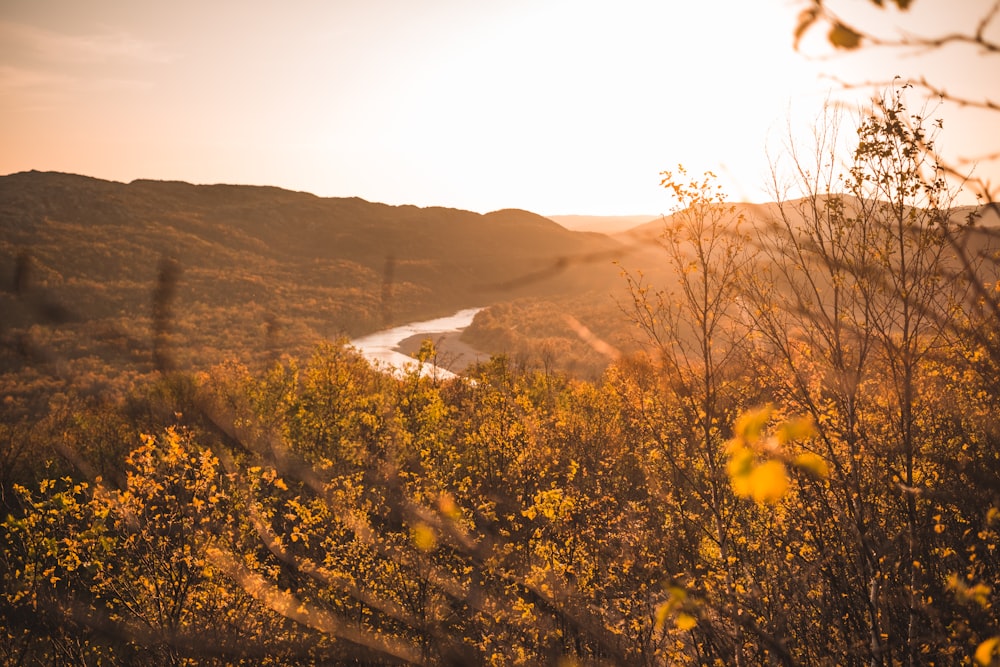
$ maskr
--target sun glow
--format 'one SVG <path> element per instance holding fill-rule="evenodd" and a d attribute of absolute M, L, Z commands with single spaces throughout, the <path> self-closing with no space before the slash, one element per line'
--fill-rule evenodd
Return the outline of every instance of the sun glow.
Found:
<path fill-rule="evenodd" d="M 768 198 L 768 153 L 791 129 L 801 135 L 839 86 L 817 75 L 825 71 L 849 80 L 891 79 L 896 73 L 868 57 L 824 59 L 822 31 L 806 36 L 803 51 L 819 51 L 820 58 L 807 59 L 791 49 L 797 8 L 781 0 L 763 2 L 669 3 L 635 0 L 615 4 L 517 1 L 491 6 L 440 0 L 418 7 L 382 0 L 362 5 L 310 2 L 290 10 L 182 2 L 165 9 L 110 3 L 101 11 L 54 10 L 51 2 L 8 4 L 0 17 L 0 138 L 4 143 L 0 173 L 31 169 L 68 171 L 125 181 L 143 177 L 194 181 L 270 184 L 332 196 L 355 196 L 397 204 L 442 205 L 483 211 L 516 206 L 544 213 L 662 213 L 669 204 L 658 186 L 658 172 L 682 162 L 692 173 L 713 169 L 732 199 L 759 201 Z M 946 135 L 958 154 L 971 154 L 977 145 L 968 123 L 954 122 Z M 982 86 L 983 73 L 949 70 L 947 80 Z M 913 12 L 918 26 L 932 25 L 941 17 Z"/>

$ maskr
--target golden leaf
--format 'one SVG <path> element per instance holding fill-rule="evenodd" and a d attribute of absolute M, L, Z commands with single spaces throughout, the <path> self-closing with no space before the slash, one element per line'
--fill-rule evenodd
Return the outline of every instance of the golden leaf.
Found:
<path fill-rule="evenodd" d="M 995 636 L 980 643 L 974 654 L 974 658 L 977 664 L 987 667 L 994 664 L 994 657 L 1000 656 L 1000 636 Z"/>
<path fill-rule="evenodd" d="M 734 489 L 740 495 L 752 497 L 757 503 L 773 504 L 782 498 L 787 491 L 789 483 L 785 466 L 778 460 L 769 460 L 754 468 L 750 474 L 743 478 L 746 482 L 740 485 L 743 491 L 742 495 L 736 487 L 734 479 Z"/>
<path fill-rule="evenodd" d="M 734 428 L 734 437 L 747 442 L 754 442 L 758 440 L 764 427 L 770 419 L 773 412 L 773 406 L 767 405 L 759 409 L 743 413 L 736 421 Z"/>
<path fill-rule="evenodd" d="M 807 440 L 816 434 L 815 427 L 811 418 L 805 417 L 784 421 L 777 429 L 776 436 L 780 444 L 784 445 L 790 442 Z"/>
<path fill-rule="evenodd" d="M 668 603 L 662 603 L 656 609 L 654 627 L 656 631 L 661 631 L 665 625 L 667 619 L 670 613 L 670 607 Z"/>
<path fill-rule="evenodd" d="M 418 523 L 412 530 L 412 539 L 415 546 L 422 551 L 427 552 L 432 550 L 436 546 L 437 540 L 433 529 L 424 523 Z"/>
<path fill-rule="evenodd" d="M 841 23 L 836 23 L 831 29 L 828 35 L 829 42 L 835 47 L 850 50 L 856 49 L 860 45 L 861 35 L 847 26 Z"/>
<path fill-rule="evenodd" d="M 806 452 L 797 456 L 794 461 L 794 465 L 799 468 L 808 472 L 821 479 L 826 479 L 829 475 L 829 467 L 825 460 L 821 457 L 813 453 Z"/>
<path fill-rule="evenodd" d="M 810 7 L 801 11 L 798 17 L 797 24 L 794 33 L 794 47 L 797 51 L 800 42 L 805 33 L 816 21 L 819 15 L 818 7 Z"/>
<path fill-rule="evenodd" d="M 686 631 L 693 629 L 697 624 L 697 620 L 689 614 L 681 613 L 676 617 L 675 624 L 678 629 Z"/>

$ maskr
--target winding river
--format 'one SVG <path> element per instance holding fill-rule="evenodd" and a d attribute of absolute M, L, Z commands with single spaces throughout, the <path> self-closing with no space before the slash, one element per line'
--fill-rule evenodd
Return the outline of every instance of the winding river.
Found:
<path fill-rule="evenodd" d="M 426 321 L 410 323 L 357 338 L 351 341 L 351 345 L 357 349 L 370 361 L 378 366 L 404 370 L 417 364 L 415 359 L 401 352 L 400 348 L 404 341 L 419 336 L 421 340 L 429 338 L 433 340 L 445 335 L 460 332 L 471 324 L 475 316 L 483 308 L 470 308 L 459 311 L 453 315 Z M 457 377 L 455 373 L 440 367 L 429 365 L 422 368 L 422 374 L 434 376 L 441 379 Z"/>

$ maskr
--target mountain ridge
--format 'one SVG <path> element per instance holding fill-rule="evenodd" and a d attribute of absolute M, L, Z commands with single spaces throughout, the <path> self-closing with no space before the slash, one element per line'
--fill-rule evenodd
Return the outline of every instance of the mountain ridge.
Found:
<path fill-rule="evenodd" d="M 665 285 L 657 236 L 670 217 L 657 219 L 612 237 L 596 232 L 571 231 L 550 218 L 516 208 L 482 214 L 453 208 L 382 204 L 355 197 L 331 198 L 270 186 L 213 184 L 137 179 L 127 184 L 74 174 L 32 171 L 0 176 L 0 400 L 26 393 L 51 396 L 53 386 L 102 392 L 134 377 L 155 372 L 165 349 L 172 368 L 193 370 L 231 359 L 260 366 L 284 354 L 303 358 L 321 341 L 362 335 L 390 326 L 447 315 L 464 308 L 521 302 L 516 308 L 473 325 L 468 332 L 491 352 L 521 354 L 542 339 L 561 362 L 581 356 L 574 320 L 623 349 L 627 348 L 616 299 L 630 300 L 619 267 L 642 270 L 650 284 Z M 736 204 L 750 219 L 765 222 L 776 204 Z M 990 234 L 969 234 L 964 239 L 976 251 L 990 241 Z M 980 224 L 996 225 L 995 209 Z M 601 358 L 588 362 L 599 373 Z"/>
<path fill-rule="evenodd" d="M 352 198 L 328 198 L 269 186 L 207 185 L 138 179 L 128 184 L 61 172 L 24 172 L 0 177 L 0 385 L 0 392 L 9 392 L 30 373 L 39 382 L 52 373 L 68 378 L 84 367 L 110 384 L 126 365 L 142 373 L 153 370 L 153 337 L 163 334 L 179 368 L 197 368 L 234 356 L 259 363 L 281 353 L 307 355 L 318 341 L 367 333 L 385 327 L 530 294 L 556 295 L 600 288 L 618 275 L 611 261 L 621 245 L 607 236 L 569 231 L 543 216 L 512 208 L 484 214 L 441 207 L 394 206 Z M 164 330 L 157 333 L 156 310 L 168 313 Z M 105 349 L 109 340 L 125 341 L 111 352 Z M 589 263 L 570 261 L 577 257 L 597 258 Z M 165 294 L 171 297 L 158 306 L 155 300 Z"/>

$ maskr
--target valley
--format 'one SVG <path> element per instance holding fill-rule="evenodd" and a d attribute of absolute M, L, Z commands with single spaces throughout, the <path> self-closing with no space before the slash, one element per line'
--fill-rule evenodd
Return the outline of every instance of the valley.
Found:
<path fill-rule="evenodd" d="M 989 643 L 998 563 L 997 288 L 1000 283 L 1000 230 L 994 208 L 944 210 L 859 196 L 825 194 L 769 204 L 731 204 L 678 184 L 687 204 L 669 216 L 613 235 L 570 231 L 532 212 L 508 210 L 485 214 L 317 197 L 278 189 L 139 181 L 123 184 L 64 174 L 25 173 L 0 178 L 0 503 L 0 657 L 51 659 L 69 644 L 88 660 L 116 664 L 369 664 L 483 664 L 496 656 L 525 655 L 514 664 L 543 664 L 554 654 L 587 664 L 724 664 L 735 655 L 749 664 L 859 663 L 906 645 L 930 655 Z M 801 632 L 808 627 L 829 628 L 828 638 Z M 937 618 L 961 618 L 962 627 L 943 626 Z"/>
<path fill-rule="evenodd" d="M 0 326 L 0 393 L 20 412 L 45 404 L 42 396 L 55 385 L 95 395 L 119 395 L 131 379 L 155 372 L 154 347 L 168 354 L 171 368 L 198 370 L 232 357 L 257 368 L 285 355 L 304 355 L 319 341 L 356 337 L 407 322 L 443 316 L 460 309 L 528 297 L 560 300 L 584 293 L 607 295 L 619 281 L 613 261 L 622 254 L 622 244 L 601 234 L 572 232 L 543 217 L 523 211 L 500 211 L 486 215 L 441 208 L 393 207 L 351 199 L 329 199 L 271 188 L 142 181 L 126 184 L 64 174 L 30 172 L 0 178 L 0 304 L 5 315 Z M 484 353 L 504 352 L 487 346 Z"/>

